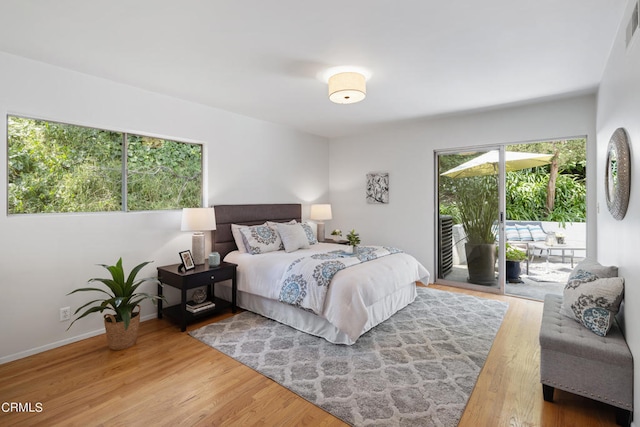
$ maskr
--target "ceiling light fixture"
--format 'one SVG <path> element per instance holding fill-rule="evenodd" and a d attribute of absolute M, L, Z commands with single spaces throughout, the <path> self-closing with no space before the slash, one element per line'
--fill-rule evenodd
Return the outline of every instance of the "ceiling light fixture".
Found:
<path fill-rule="evenodd" d="M 329 98 L 332 102 L 340 104 L 352 104 L 363 100 L 366 95 L 366 80 L 363 74 L 356 72 L 340 72 L 329 77 L 328 82 Z"/>

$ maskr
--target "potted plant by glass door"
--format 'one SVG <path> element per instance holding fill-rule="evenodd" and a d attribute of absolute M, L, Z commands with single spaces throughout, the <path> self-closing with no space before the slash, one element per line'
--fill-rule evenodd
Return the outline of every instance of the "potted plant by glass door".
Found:
<path fill-rule="evenodd" d="M 521 262 L 526 260 L 527 255 L 526 251 L 517 247 L 507 243 L 505 248 L 506 270 L 506 281 L 510 283 L 522 283 L 522 280 L 520 279 L 521 269 Z"/>
<path fill-rule="evenodd" d="M 488 285 L 493 285 L 497 283 L 495 270 L 496 252 L 496 227 L 498 216 L 498 208 L 497 182 L 495 174 L 486 176 L 467 177 L 455 180 L 455 191 L 461 223 L 466 235 L 465 251 L 469 276 L 468 281 L 473 284 Z"/>

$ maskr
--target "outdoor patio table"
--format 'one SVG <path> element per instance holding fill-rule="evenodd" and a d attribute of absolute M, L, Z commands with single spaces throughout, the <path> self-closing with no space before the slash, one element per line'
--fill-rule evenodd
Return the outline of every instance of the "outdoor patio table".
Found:
<path fill-rule="evenodd" d="M 546 243 L 542 242 L 533 242 L 531 245 L 535 251 L 537 249 L 546 252 L 546 272 L 550 271 L 549 270 L 549 257 L 552 250 L 560 250 L 562 253 L 562 261 L 564 264 L 565 256 L 565 251 L 570 251 L 571 265 L 572 269 L 574 266 L 574 251 L 579 250 L 586 250 L 586 247 L 584 243 L 572 242 L 568 242 L 564 244 L 547 245 Z"/>

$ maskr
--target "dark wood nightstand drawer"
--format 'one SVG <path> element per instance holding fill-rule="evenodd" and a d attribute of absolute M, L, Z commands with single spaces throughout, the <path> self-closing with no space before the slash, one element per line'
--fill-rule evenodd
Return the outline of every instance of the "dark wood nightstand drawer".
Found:
<path fill-rule="evenodd" d="M 217 281 L 215 282 L 233 279 L 234 273 L 235 275 L 235 270 L 233 269 L 226 268 L 224 269 L 217 269 L 219 270 L 214 269 L 210 270 L 210 280 L 213 281 Z"/>

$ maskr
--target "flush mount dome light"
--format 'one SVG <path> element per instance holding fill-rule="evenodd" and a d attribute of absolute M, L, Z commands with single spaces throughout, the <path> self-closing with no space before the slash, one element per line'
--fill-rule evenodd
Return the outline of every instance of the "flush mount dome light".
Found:
<path fill-rule="evenodd" d="M 366 95 L 366 80 L 363 74 L 356 72 L 340 72 L 329 77 L 328 82 L 328 88 L 329 98 L 332 102 L 340 104 L 352 104 L 363 100 Z"/>

